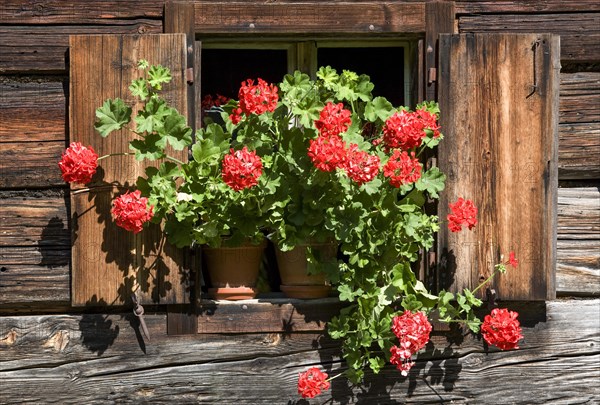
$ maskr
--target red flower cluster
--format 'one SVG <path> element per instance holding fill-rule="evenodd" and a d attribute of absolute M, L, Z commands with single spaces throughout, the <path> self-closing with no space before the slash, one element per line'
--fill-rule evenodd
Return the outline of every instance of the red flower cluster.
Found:
<path fill-rule="evenodd" d="M 245 145 L 242 150 L 235 151 L 232 148 L 229 155 L 224 156 L 222 168 L 222 177 L 224 182 L 236 191 L 252 187 L 258 184 L 258 180 L 262 173 L 262 162 L 260 158 L 254 151 L 249 152 Z"/>
<path fill-rule="evenodd" d="M 144 223 L 149 222 L 153 216 L 153 206 L 148 207 L 148 199 L 144 197 L 141 197 L 141 193 L 138 189 L 133 192 L 128 192 L 116 198 L 113 202 L 113 207 L 111 211 L 113 217 L 117 225 L 136 234 L 142 231 Z"/>
<path fill-rule="evenodd" d="M 321 136 L 328 137 L 341 134 L 346 131 L 351 124 L 351 112 L 343 108 L 343 103 L 333 104 L 332 102 L 328 102 L 321 112 L 320 115 L 320 119 L 314 122 L 315 126 L 318 130 Z"/>
<path fill-rule="evenodd" d="M 268 111 L 272 112 L 275 110 L 278 100 L 278 90 L 277 86 L 268 83 L 262 79 L 258 77 L 258 84 L 254 85 L 254 81 L 249 78 L 246 82 L 242 82 L 238 95 L 239 99 L 239 107 L 245 115 L 255 114 L 260 115 Z"/>
<path fill-rule="evenodd" d="M 315 167 L 321 171 L 328 172 L 334 171 L 338 167 L 343 167 L 346 160 L 346 146 L 339 135 L 333 135 L 329 137 L 320 136 L 315 140 L 310 139 L 310 144 L 308 150 L 308 155 L 311 159 Z"/>
<path fill-rule="evenodd" d="M 437 123 L 437 116 L 424 109 L 416 110 L 416 113 L 423 122 L 425 128 L 431 130 L 433 133 L 433 137 L 436 138 L 440 136 L 440 130 L 439 132 L 440 127 Z"/>
<path fill-rule="evenodd" d="M 411 360 L 412 355 L 416 353 L 424 347 L 428 342 L 432 327 L 424 313 L 420 312 L 413 313 L 407 310 L 402 315 L 394 317 L 392 323 L 392 330 L 399 340 L 399 346 L 394 346 L 390 349 L 391 355 L 390 362 L 396 365 L 398 370 L 400 370 L 403 376 L 407 376 L 410 369 L 414 364 Z"/>
<path fill-rule="evenodd" d="M 449 204 L 452 213 L 447 216 L 449 229 L 453 232 L 457 232 L 462 230 L 462 225 L 467 226 L 470 231 L 477 223 L 477 213 L 478 211 L 471 200 L 465 200 L 461 197 L 454 203 Z"/>
<path fill-rule="evenodd" d="M 516 258 L 514 250 L 509 253 L 509 259 L 508 264 L 515 268 L 518 266 L 518 261 Z"/>
<path fill-rule="evenodd" d="M 63 180 L 70 183 L 72 182 L 84 184 L 89 183 L 96 172 L 98 156 L 92 147 L 86 147 L 78 142 L 74 142 L 63 152 L 61 160 L 58 165 L 62 173 Z"/>
<path fill-rule="evenodd" d="M 414 112 L 401 111 L 395 113 L 387 120 L 383 128 L 383 142 L 388 149 L 394 149 L 399 148 L 405 150 L 420 146 L 423 138 L 426 136 L 425 130 L 425 122 L 419 117 L 418 113 Z"/>
<path fill-rule="evenodd" d="M 491 315 L 486 315 L 483 323 L 481 327 L 481 332 L 483 337 L 488 344 L 494 345 L 503 350 L 518 349 L 518 341 L 523 338 L 519 321 L 517 319 L 518 313 L 513 311 L 509 311 L 505 308 L 496 308 L 492 310 Z"/>
<path fill-rule="evenodd" d="M 320 394 L 322 390 L 326 390 L 330 388 L 330 384 L 327 380 L 329 374 L 321 372 L 318 368 L 313 367 L 304 372 L 305 373 L 300 373 L 298 383 L 298 393 L 304 398 L 312 398 Z"/>
<path fill-rule="evenodd" d="M 214 106 L 218 107 L 227 103 L 227 102 L 231 99 L 227 97 L 219 94 L 217 94 L 214 96 L 210 95 L 212 94 L 208 94 L 203 97 L 203 98 L 201 102 L 201 109 L 204 110 L 208 110 Z"/>
<path fill-rule="evenodd" d="M 374 155 L 370 155 L 366 152 L 359 149 L 357 144 L 351 144 L 347 152 L 347 157 L 343 167 L 350 178 L 360 185 L 368 182 L 374 179 L 377 175 L 379 171 L 379 166 L 380 160 L 378 156 Z"/>
<path fill-rule="evenodd" d="M 390 178 L 390 184 L 394 187 L 399 187 L 404 184 L 408 184 L 416 182 L 421 176 L 421 172 L 422 166 L 416 157 L 415 159 L 415 152 L 411 152 L 410 157 L 406 151 L 400 151 L 399 149 L 395 149 L 391 157 L 383 168 L 384 176 Z"/>

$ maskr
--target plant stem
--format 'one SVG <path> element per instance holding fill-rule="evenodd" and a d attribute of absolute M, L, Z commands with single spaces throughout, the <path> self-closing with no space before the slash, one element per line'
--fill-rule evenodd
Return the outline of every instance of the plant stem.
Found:
<path fill-rule="evenodd" d="M 498 271 L 495 267 L 495 269 L 494 272 L 484 281 L 475 288 L 472 292 L 474 294 L 482 287 L 491 281 Z"/>
<path fill-rule="evenodd" d="M 109 157 L 116 156 L 122 156 L 135 155 L 135 153 L 129 153 L 126 152 L 122 153 L 115 153 L 104 155 L 98 158 L 97 160 L 99 161 Z"/>

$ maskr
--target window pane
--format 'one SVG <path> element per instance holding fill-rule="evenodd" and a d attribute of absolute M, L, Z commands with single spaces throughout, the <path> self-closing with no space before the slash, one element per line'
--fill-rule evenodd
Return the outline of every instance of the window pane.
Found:
<path fill-rule="evenodd" d="M 317 48 L 317 63 L 319 67 L 328 65 L 334 68 L 340 73 L 344 69 L 353 71 L 359 74 L 368 74 L 375 86 L 373 95 L 386 97 L 394 105 L 404 105 L 404 47 L 343 47 L 341 48 Z"/>
<path fill-rule="evenodd" d="M 202 49 L 201 89 L 203 96 L 209 94 L 214 95 L 219 94 L 236 99 L 241 82 L 247 79 L 255 79 L 259 77 L 270 83 L 279 83 L 287 72 L 287 50 L 252 49 Z"/>

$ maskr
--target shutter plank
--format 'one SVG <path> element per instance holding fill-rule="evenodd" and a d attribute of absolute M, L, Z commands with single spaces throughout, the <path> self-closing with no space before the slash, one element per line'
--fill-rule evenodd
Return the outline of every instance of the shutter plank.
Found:
<path fill-rule="evenodd" d="M 559 46 L 558 37 L 549 35 L 521 34 L 463 34 L 459 35 L 440 35 L 440 97 L 441 121 L 446 138 L 439 147 L 440 168 L 448 175 L 446 190 L 440 200 L 440 217 L 444 222 L 449 211 L 448 204 L 461 197 L 472 200 L 479 209 L 476 229 L 452 233 L 444 224 L 439 234 L 438 247 L 441 255 L 440 278 L 441 287 L 456 290 L 475 287 L 492 273 L 502 254 L 507 258 L 509 251 L 515 251 L 520 266 L 496 277 L 491 287 L 496 289 L 499 298 L 507 300 L 541 300 L 554 298 L 554 275 L 556 264 L 557 155 Z"/>
<path fill-rule="evenodd" d="M 188 302 L 188 280 L 183 252 L 165 243 L 159 227 L 153 226 L 136 235 L 117 227 L 111 218 L 110 211 L 113 198 L 134 187 L 137 177 L 143 174 L 146 165 L 137 163 L 132 156 L 116 156 L 104 160 L 90 188 L 78 189 L 76 184 L 71 187 L 73 229 L 72 274 L 72 305 L 101 304 L 129 304 L 132 291 L 137 289 L 138 301 L 167 304 Z M 185 82 L 185 70 L 187 59 L 185 48 L 185 35 L 180 34 L 138 36 L 110 35 L 71 36 L 70 41 L 71 50 L 70 85 L 70 129 L 71 141 L 79 141 L 86 145 L 92 145 L 99 155 L 129 151 L 128 146 L 132 136 L 124 130 L 113 133 L 104 139 L 94 130 L 95 110 L 105 99 L 120 97 L 130 104 L 133 100 L 127 89 L 132 79 L 140 77 L 135 63 L 140 59 L 146 59 L 151 64 L 161 64 L 171 69 L 173 81 L 164 88 L 163 96 L 184 115 L 187 115 L 187 86 Z M 182 160 L 187 158 L 187 151 L 171 152 L 171 155 Z"/>

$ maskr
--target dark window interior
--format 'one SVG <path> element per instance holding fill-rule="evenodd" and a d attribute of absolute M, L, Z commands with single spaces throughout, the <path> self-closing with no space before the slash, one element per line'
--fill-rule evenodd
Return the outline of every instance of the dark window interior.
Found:
<path fill-rule="evenodd" d="M 405 104 L 404 95 L 404 49 L 400 47 L 345 47 L 343 48 L 319 48 L 317 52 L 317 63 L 319 67 L 328 65 L 334 68 L 340 73 L 343 69 L 353 71 L 359 74 L 368 74 L 375 86 L 373 96 L 382 96 L 386 98 L 395 106 Z"/>
<path fill-rule="evenodd" d="M 213 95 L 220 94 L 227 97 L 237 99 L 241 81 L 260 78 L 270 83 L 280 83 L 287 71 L 287 50 L 246 49 L 202 49 L 201 91 L 203 96 L 209 94 Z"/>

